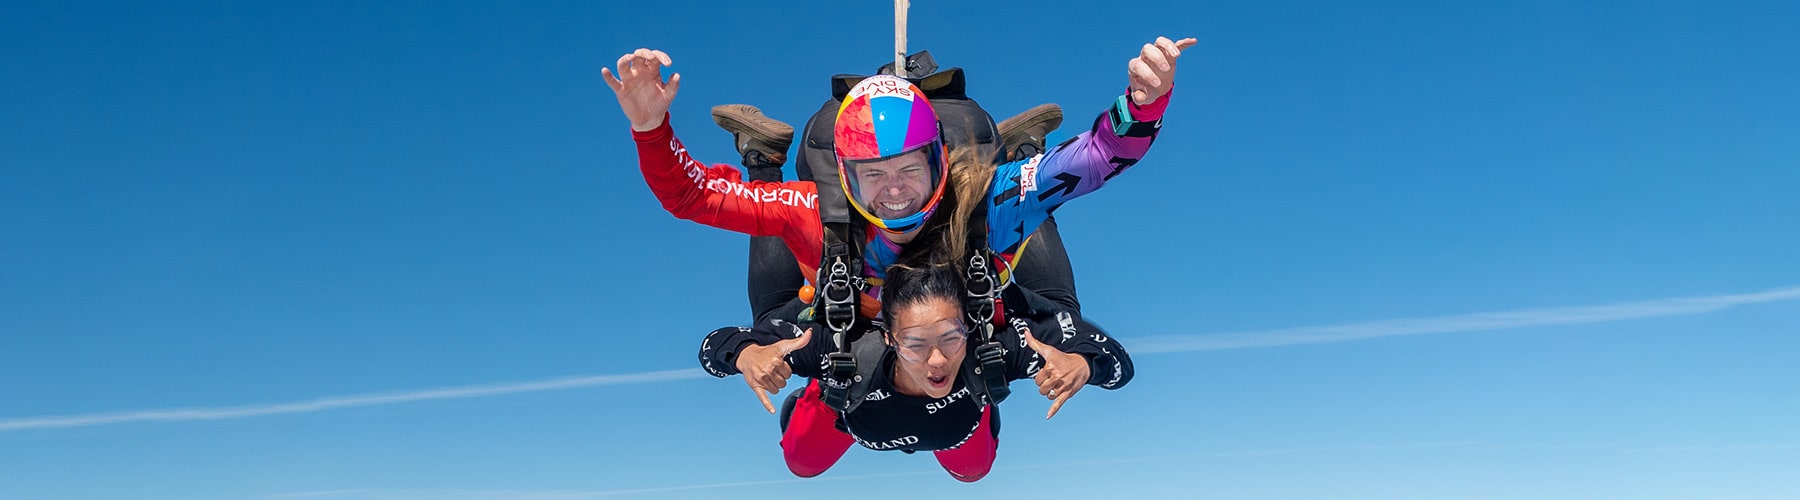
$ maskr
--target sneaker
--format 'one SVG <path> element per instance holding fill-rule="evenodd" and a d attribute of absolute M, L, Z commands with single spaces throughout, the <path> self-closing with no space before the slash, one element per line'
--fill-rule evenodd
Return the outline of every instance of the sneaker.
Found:
<path fill-rule="evenodd" d="M 998 123 L 997 128 L 1000 135 L 1000 142 L 1009 162 L 1043 153 L 1046 148 L 1046 135 L 1060 126 L 1063 116 L 1060 106 L 1053 104 L 1041 104 Z"/>
<path fill-rule="evenodd" d="M 743 156 L 744 166 L 752 168 L 779 168 L 785 161 L 794 136 L 794 127 L 766 116 L 757 107 L 743 104 L 726 104 L 713 107 L 711 111 L 712 118 L 719 126 L 733 135 L 736 148 Z"/>

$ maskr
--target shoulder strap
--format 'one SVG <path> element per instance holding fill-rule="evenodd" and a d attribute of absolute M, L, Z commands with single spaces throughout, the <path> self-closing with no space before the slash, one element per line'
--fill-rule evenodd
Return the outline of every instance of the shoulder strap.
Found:
<path fill-rule="evenodd" d="M 824 228 L 824 252 L 815 282 L 818 290 L 814 298 L 813 315 L 830 331 L 836 351 L 826 355 L 823 400 L 830 407 L 841 412 L 848 410 L 848 404 L 854 402 L 849 393 L 850 385 L 858 371 L 858 361 L 851 351 L 852 343 L 851 333 L 859 320 L 860 294 L 867 289 L 867 283 L 862 277 L 862 261 L 860 257 L 860 232 L 854 224 L 827 222 Z"/>
<path fill-rule="evenodd" d="M 871 328 L 862 332 L 860 336 L 853 341 L 851 347 L 851 354 L 855 360 L 856 368 L 848 386 L 847 403 L 841 412 L 847 413 L 856 409 L 869 396 L 875 377 L 875 372 L 879 367 L 887 347 L 882 330 L 878 328 Z"/>
<path fill-rule="evenodd" d="M 969 255 L 965 265 L 965 290 L 964 309 L 966 323 L 972 328 L 970 342 L 975 347 L 973 356 L 966 356 L 964 370 L 966 383 L 984 405 L 998 404 L 1010 395 L 1004 360 L 1004 350 L 994 333 L 994 325 L 1000 321 L 998 299 L 1002 290 L 999 274 L 993 267 L 996 261 L 995 255 L 987 246 L 986 202 L 982 200 L 973 212 L 968 228 Z"/>

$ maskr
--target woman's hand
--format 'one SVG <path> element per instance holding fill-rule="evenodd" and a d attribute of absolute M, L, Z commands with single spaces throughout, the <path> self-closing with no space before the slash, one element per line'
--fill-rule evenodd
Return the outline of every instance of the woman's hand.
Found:
<path fill-rule="evenodd" d="M 1044 366 L 1038 370 L 1034 378 L 1040 393 L 1053 401 L 1045 419 L 1053 417 L 1064 403 L 1083 387 L 1091 375 L 1088 360 L 1079 354 L 1065 353 L 1040 341 L 1027 329 L 1023 329 L 1027 346 L 1034 350 L 1044 360 Z"/>
<path fill-rule="evenodd" d="M 766 346 L 752 345 L 741 348 L 735 361 L 735 365 L 767 411 L 773 414 L 776 410 L 768 396 L 776 393 L 786 386 L 787 380 L 793 373 L 785 358 L 790 353 L 807 345 L 811 338 L 813 330 L 809 328 L 796 338 L 779 341 Z"/>

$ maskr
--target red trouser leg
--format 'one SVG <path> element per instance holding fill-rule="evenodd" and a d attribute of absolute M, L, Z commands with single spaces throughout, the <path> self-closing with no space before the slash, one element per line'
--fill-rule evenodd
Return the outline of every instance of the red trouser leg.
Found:
<path fill-rule="evenodd" d="M 990 426 L 991 414 L 994 407 L 990 406 L 983 409 L 982 419 L 971 437 L 960 446 L 954 449 L 935 451 L 934 454 L 943 468 L 959 481 L 968 482 L 978 481 L 990 472 L 997 453 L 997 439 Z"/>
<path fill-rule="evenodd" d="M 824 404 L 821 398 L 822 390 L 818 381 L 810 381 L 805 392 L 797 401 L 781 440 L 784 458 L 791 472 L 800 477 L 814 477 L 829 469 L 842 457 L 854 442 L 853 437 L 835 427 L 838 414 Z"/>

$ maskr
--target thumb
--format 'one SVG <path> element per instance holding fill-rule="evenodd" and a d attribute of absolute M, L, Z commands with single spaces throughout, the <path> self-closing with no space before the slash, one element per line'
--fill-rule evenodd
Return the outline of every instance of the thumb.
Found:
<path fill-rule="evenodd" d="M 792 339 L 783 340 L 778 342 L 781 354 L 784 356 L 802 348 L 809 344 L 812 336 L 812 329 L 808 328 L 802 332 L 800 336 Z"/>
<path fill-rule="evenodd" d="M 673 100 L 681 85 L 681 75 L 678 73 L 674 73 L 670 78 L 668 83 L 664 88 L 664 93 L 667 99 Z"/>
<path fill-rule="evenodd" d="M 602 68 L 601 72 L 604 82 L 610 89 L 616 93 L 620 92 L 623 86 L 623 82 L 618 78 L 612 74 L 608 68 Z"/>
<path fill-rule="evenodd" d="M 1036 338 L 1032 331 L 1027 327 L 1021 327 L 1027 348 L 1028 347 L 1041 355 L 1053 353 L 1060 353 L 1061 351 L 1049 346 Z"/>

